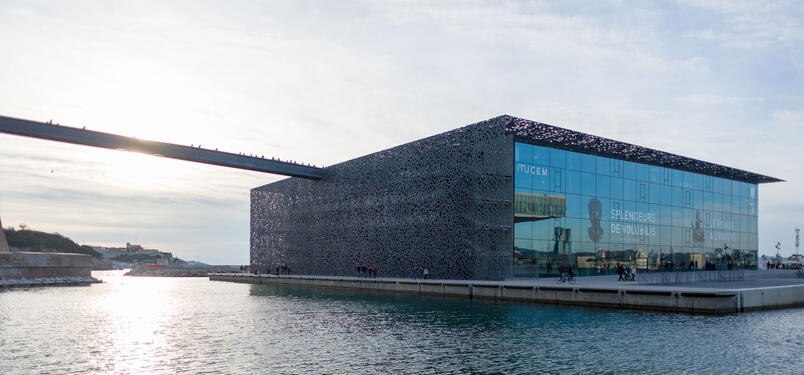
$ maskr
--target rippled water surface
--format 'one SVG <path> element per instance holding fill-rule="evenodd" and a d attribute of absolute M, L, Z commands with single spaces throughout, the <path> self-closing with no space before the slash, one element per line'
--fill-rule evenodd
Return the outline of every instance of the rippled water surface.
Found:
<path fill-rule="evenodd" d="M 804 309 L 791 309 L 720 316 L 704 316 L 469 300 L 465 299 L 387 294 L 372 294 L 326 289 L 280 287 L 208 281 L 202 278 L 130 278 L 113 272 L 99 274 L 107 283 L 83 287 L 51 287 L 0 291 L 0 374 L 63 373 L 267 374 L 452 373 L 652 373 L 731 374 L 735 373 L 804 374 Z"/>

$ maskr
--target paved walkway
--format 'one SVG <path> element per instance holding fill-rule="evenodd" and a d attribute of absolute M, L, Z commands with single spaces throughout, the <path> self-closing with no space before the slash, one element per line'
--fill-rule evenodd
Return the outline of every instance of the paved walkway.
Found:
<path fill-rule="evenodd" d="M 666 285 L 642 285 L 631 282 L 617 282 L 618 275 L 579 277 L 576 284 L 556 284 L 555 278 L 506 280 L 502 281 L 452 280 L 428 280 L 405 278 L 370 278 L 299 275 L 257 275 L 241 273 L 209 274 L 210 280 L 262 284 L 295 285 L 319 287 L 358 289 L 372 291 L 442 295 L 549 303 L 648 309 L 701 313 L 729 313 L 759 309 L 804 306 L 804 279 L 791 278 L 784 273 L 745 271 L 745 280 L 735 281 L 698 282 Z M 702 275 L 687 273 L 681 278 L 671 275 L 672 279 L 686 279 L 695 280 L 728 276 L 719 274 Z"/>
<path fill-rule="evenodd" d="M 720 281 L 685 283 L 662 285 L 642 285 L 635 282 L 618 281 L 618 275 L 589 276 L 577 277 L 574 285 L 556 283 L 556 277 L 533 279 L 511 279 L 500 281 L 468 280 L 421 279 L 403 278 L 374 278 L 339 276 L 299 275 L 282 275 L 278 277 L 284 278 L 303 278 L 326 279 L 355 280 L 370 280 L 400 282 L 419 282 L 428 284 L 459 283 L 478 285 L 513 286 L 538 286 L 542 287 L 569 286 L 600 289 L 677 291 L 689 291 L 712 292 L 741 290 L 759 288 L 780 287 L 794 285 L 804 285 L 804 279 L 796 277 L 795 271 L 789 270 L 747 270 L 745 274 L 746 279 L 738 281 Z M 262 277 L 277 277 L 276 275 L 262 275 Z"/>

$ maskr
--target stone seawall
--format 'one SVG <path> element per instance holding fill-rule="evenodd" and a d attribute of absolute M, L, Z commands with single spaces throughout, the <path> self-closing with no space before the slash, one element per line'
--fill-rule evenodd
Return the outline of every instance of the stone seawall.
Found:
<path fill-rule="evenodd" d="M 43 278 L 66 277 L 91 277 L 92 261 L 88 255 L 67 253 L 29 252 L 4 252 L 0 254 L 0 279 L 28 279 Z"/>
<path fill-rule="evenodd" d="M 36 278 L 28 279 L 30 278 L 10 279 L 0 279 L 0 288 L 28 287 L 49 286 L 85 286 L 96 283 L 100 283 L 101 281 L 92 277 L 47 277 L 43 278 Z"/>
<path fill-rule="evenodd" d="M 549 286 L 510 282 L 438 280 L 381 279 L 308 276 L 283 276 L 221 273 L 209 275 L 209 280 L 271 285 L 286 285 L 352 289 L 369 291 L 453 296 L 527 302 L 592 306 L 712 314 L 734 313 L 749 310 L 804 306 L 804 285 L 791 285 L 761 288 L 731 290 L 725 289 L 719 290 L 679 287 L 665 288 L 661 287 L 649 288 L 630 285 L 614 288 L 562 285 Z"/>

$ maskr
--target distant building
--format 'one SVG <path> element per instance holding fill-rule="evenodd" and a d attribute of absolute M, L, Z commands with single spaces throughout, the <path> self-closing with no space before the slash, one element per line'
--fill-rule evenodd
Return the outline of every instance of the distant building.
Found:
<path fill-rule="evenodd" d="M 141 245 L 126 243 L 126 247 L 94 247 L 93 249 L 103 255 L 104 258 L 110 259 L 117 258 L 124 255 L 145 255 L 168 259 L 172 259 L 173 257 L 171 252 L 166 252 L 155 249 L 144 249 Z"/>
<path fill-rule="evenodd" d="M 143 249 L 141 245 L 133 244 L 127 242 L 126 245 L 126 250 L 130 252 L 133 252 L 142 251 Z"/>

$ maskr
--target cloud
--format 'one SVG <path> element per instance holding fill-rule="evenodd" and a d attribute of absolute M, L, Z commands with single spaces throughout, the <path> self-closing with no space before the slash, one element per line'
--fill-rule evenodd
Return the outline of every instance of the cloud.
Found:
<path fill-rule="evenodd" d="M 716 105 L 732 105 L 736 104 L 759 103 L 766 101 L 761 97 L 750 97 L 728 96 L 708 94 L 691 94 L 675 99 L 682 104 L 703 105 L 711 106 Z"/>
<path fill-rule="evenodd" d="M 804 24 L 801 19 L 804 14 L 804 8 L 799 2 L 783 1 L 764 1 L 760 2 L 750 1 L 690 0 L 683 0 L 678 3 L 689 7 L 702 9 L 715 13 L 709 18 L 708 27 L 687 31 L 684 35 L 690 38 L 714 42 L 723 47 L 745 49 L 789 47 L 804 40 Z"/>

